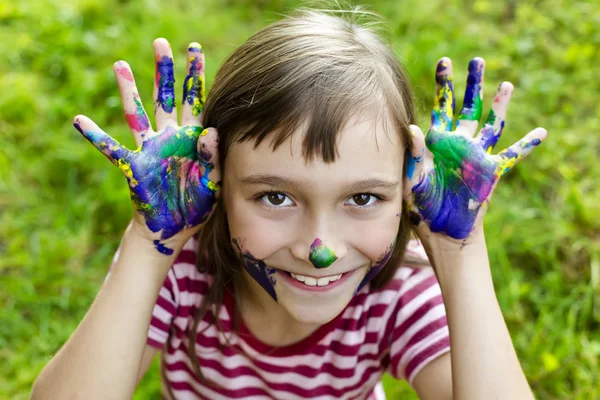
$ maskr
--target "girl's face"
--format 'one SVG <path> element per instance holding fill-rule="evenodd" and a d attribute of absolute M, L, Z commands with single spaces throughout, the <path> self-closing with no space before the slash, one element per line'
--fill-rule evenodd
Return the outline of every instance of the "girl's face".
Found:
<path fill-rule="evenodd" d="M 273 152 L 268 136 L 256 149 L 253 141 L 233 144 L 226 159 L 223 193 L 232 242 L 245 268 L 248 286 L 253 298 L 261 299 L 264 307 L 281 307 L 296 321 L 315 324 L 326 324 L 342 311 L 356 292 L 381 269 L 387 260 L 398 232 L 402 203 L 402 176 L 403 154 L 398 136 L 393 131 L 385 132 L 382 123 L 375 125 L 373 118 L 354 118 L 338 136 L 338 154 L 335 162 L 327 164 L 318 157 L 307 163 L 302 154 L 302 133 L 295 134 Z"/>

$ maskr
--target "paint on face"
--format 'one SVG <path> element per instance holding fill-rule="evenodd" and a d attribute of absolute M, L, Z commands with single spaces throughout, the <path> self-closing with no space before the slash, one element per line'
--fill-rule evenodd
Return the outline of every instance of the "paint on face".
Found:
<path fill-rule="evenodd" d="M 147 116 L 144 110 L 138 94 L 136 92 L 134 95 L 134 101 L 136 105 L 136 109 L 133 114 L 129 113 L 125 114 L 127 122 L 130 128 L 135 130 L 139 132 L 146 132 L 149 128 L 149 121 Z"/>
<path fill-rule="evenodd" d="M 259 283 L 272 298 L 277 302 L 277 296 L 275 290 L 276 279 L 275 278 L 275 269 L 267 266 L 264 261 L 256 258 L 248 251 L 244 249 L 240 242 L 235 238 L 231 240 L 234 249 L 246 271 L 250 274 L 255 281 Z"/>
<path fill-rule="evenodd" d="M 476 217 L 483 203 L 487 201 L 494 186 L 499 177 L 496 171 L 496 162 L 490 158 L 485 150 L 469 139 L 460 135 L 451 135 L 431 129 L 425 139 L 428 147 L 434 155 L 434 169 L 425 174 L 424 179 L 418 184 L 413 187 L 413 202 L 417 208 L 421 218 L 426 221 L 432 232 L 443 232 L 456 239 L 462 239 L 467 238 L 473 229 Z"/>
<path fill-rule="evenodd" d="M 158 92 L 157 95 L 157 102 L 165 112 L 171 113 L 175 105 L 174 85 L 175 81 L 173 67 L 173 59 L 167 56 L 164 56 L 156 62 L 156 74 L 155 79 Z"/>
<path fill-rule="evenodd" d="M 153 242 L 157 250 L 158 251 L 163 254 L 168 255 L 172 255 L 173 253 L 173 249 L 171 249 L 165 246 L 164 244 L 160 243 L 160 240 L 154 240 L 154 242 Z"/>
<path fill-rule="evenodd" d="M 388 262 L 393 252 L 395 245 L 395 239 L 394 242 L 388 246 L 388 247 L 380 256 L 376 262 L 372 265 L 367 273 L 359 285 L 355 293 L 356 294 L 362 290 L 383 268 Z"/>
<path fill-rule="evenodd" d="M 310 247 L 309 258 L 314 267 L 320 269 L 329 267 L 337 258 L 336 254 L 328 247 L 318 238 L 316 238 Z"/>
<path fill-rule="evenodd" d="M 470 61 L 468 69 L 469 71 L 467 79 L 467 86 L 465 94 L 464 102 L 459 119 L 459 124 L 461 120 L 478 121 L 481 119 L 482 111 L 482 101 L 483 77 L 484 65 L 483 60 L 479 58 L 475 58 Z"/>
<path fill-rule="evenodd" d="M 448 131 L 452 131 L 452 120 L 455 108 L 455 102 L 453 90 L 452 71 L 451 64 L 443 59 L 437 64 L 436 71 L 436 80 L 437 86 L 436 95 L 434 98 L 434 105 L 432 113 L 431 124 L 439 129 L 443 129 Z"/>
<path fill-rule="evenodd" d="M 188 49 L 189 55 L 189 70 L 184 82 L 183 102 L 186 102 L 192 106 L 192 113 L 194 116 L 198 116 L 204 107 L 205 97 L 205 85 L 204 76 L 202 75 L 204 66 L 203 66 L 200 54 L 202 54 L 202 49 L 200 45 L 196 43 L 192 43 Z"/>
<path fill-rule="evenodd" d="M 208 175 L 214 167 L 209 161 L 211 157 L 205 153 L 205 159 L 199 159 L 197 149 L 197 141 L 201 135 L 206 135 L 208 131 L 196 126 L 184 126 L 179 128 L 167 127 L 164 132 L 143 142 L 140 148 L 130 152 L 119 143 L 102 132 L 82 131 L 79 125 L 75 123 L 75 127 L 124 173 L 129 183 L 131 198 L 136 210 L 144 216 L 148 228 L 153 232 L 161 232 L 160 239 L 168 239 L 183 229 L 199 225 L 207 219 L 215 202 L 215 194 L 219 187 L 219 183 L 209 180 Z M 159 252 L 166 254 L 172 250 L 159 243 L 155 244 Z"/>

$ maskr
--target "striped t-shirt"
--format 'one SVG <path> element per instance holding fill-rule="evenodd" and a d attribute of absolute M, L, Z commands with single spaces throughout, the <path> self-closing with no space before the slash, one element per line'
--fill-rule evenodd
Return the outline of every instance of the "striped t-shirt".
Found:
<path fill-rule="evenodd" d="M 163 398 L 171 399 L 386 399 L 380 382 L 383 373 L 387 372 L 397 379 L 406 379 L 410 384 L 418 372 L 432 360 L 449 351 L 450 346 L 446 315 L 439 285 L 431 267 L 401 266 L 392 281 L 385 287 L 377 291 L 370 291 L 369 284 L 358 293 L 337 317 L 300 342 L 287 346 L 275 348 L 264 343 L 252 335 L 244 323 L 240 320 L 237 333 L 232 333 L 232 319 L 235 303 L 230 291 L 226 290 L 219 316 L 223 333 L 209 323 L 213 314 L 207 314 L 199 325 L 195 347 L 203 375 L 220 386 L 207 386 L 194 375 L 191 362 L 188 356 L 188 331 L 193 325 L 193 310 L 200 305 L 211 282 L 210 276 L 199 272 L 196 267 L 197 242 L 193 239 L 187 243 L 168 273 L 154 309 L 147 341 L 149 345 L 162 350 Z M 406 259 L 418 264 L 428 264 L 425 254 L 418 242 L 409 243 Z"/>

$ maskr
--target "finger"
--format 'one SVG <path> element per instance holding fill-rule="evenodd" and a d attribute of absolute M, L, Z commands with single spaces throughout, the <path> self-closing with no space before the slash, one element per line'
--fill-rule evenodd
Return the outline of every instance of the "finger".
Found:
<path fill-rule="evenodd" d="M 438 61 L 436 68 L 436 89 L 434 99 L 434 103 L 431 121 L 431 127 L 440 130 L 452 131 L 452 125 L 455 106 L 452 77 L 452 64 L 450 58 L 444 57 Z"/>
<path fill-rule="evenodd" d="M 420 181 L 420 176 L 422 175 L 426 148 L 424 135 L 419 127 L 415 125 L 410 125 L 409 128 L 411 132 L 412 142 L 410 149 L 406 152 L 404 166 L 405 170 L 404 175 L 408 182 L 409 188 L 411 188 Z"/>
<path fill-rule="evenodd" d="M 469 62 L 467 82 L 463 104 L 457 123 L 457 127 L 455 133 L 470 137 L 474 136 L 482 114 L 483 86 L 485 63 L 482 58 L 476 57 Z"/>
<path fill-rule="evenodd" d="M 187 67 L 187 74 L 183 85 L 182 118 L 182 125 L 200 125 L 200 114 L 204 106 L 205 100 L 204 56 L 201 45 L 195 42 L 190 44 L 188 48 Z"/>
<path fill-rule="evenodd" d="M 221 184 L 221 171 L 219 161 L 219 139 L 217 130 L 214 128 L 203 129 L 197 144 L 200 163 L 204 166 L 203 178 L 202 178 L 204 185 L 213 191 L 218 191 Z"/>
<path fill-rule="evenodd" d="M 146 134 L 150 128 L 149 120 L 147 114 L 144 109 L 140 99 L 133 75 L 129 66 L 125 61 L 119 61 L 114 64 L 113 68 L 119 89 L 122 103 L 126 119 L 131 133 L 135 140 L 137 146 L 139 147 L 142 143 Z"/>
<path fill-rule="evenodd" d="M 547 131 L 542 128 L 536 128 L 516 143 L 501 152 L 496 156 L 497 162 L 496 174 L 500 177 L 507 173 L 511 169 L 521 160 L 524 158 L 547 137 Z"/>
<path fill-rule="evenodd" d="M 110 136 L 103 131 L 90 119 L 82 115 L 79 115 L 74 118 L 73 125 L 79 132 L 114 164 L 119 166 L 119 161 L 129 162 L 131 152 Z"/>
<path fill-rule="evenodd" d="M 167 40 L 162 38 L 154 40 L 153 45 L 154 49 L 156 69 L 154 87 L 154 107 L 157 131 L 161 131 L 168 125 L 177 125 L 174 85 L 175 81 L 174 75 L 172 50 Z"/>
<path fill-rule="evenodd" d="M 514 86 L 509 82 L 503 82 L 499 87 L 494 100 L 492 107 L 485 124 L 478 134 L 475 139 L 479 142 L 480 146 L 489 153 L 493 150 L 501 135 L 505 122 L 508 107 L 514 88 Z"/>

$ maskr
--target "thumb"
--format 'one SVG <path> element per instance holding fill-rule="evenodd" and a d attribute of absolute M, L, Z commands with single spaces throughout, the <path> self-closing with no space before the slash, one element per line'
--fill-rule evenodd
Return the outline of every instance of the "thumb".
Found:
<path fill-rule="evenodd" d="M 421 181 L 423 173 L 425 161 L 425 154 L 426 148 L 424 135 L 419 127 L 415 125 L 409 125 L 412 137 L 412 143 L 410 149 L 406 150 L 404 165 L 405 191 L 405 197 L 411 193 L 414 186 Z"/>
<path fill-rule="evenodd" d="M 221 170 L 219 160 L 219 139 L 217 129 L 213 128 L 208 128 L 203 130 L 197 143 L 197 148 L 201 164 L 210 165 L 210 169 L 207 178 L 220 186 L 221 178 Z"/>

